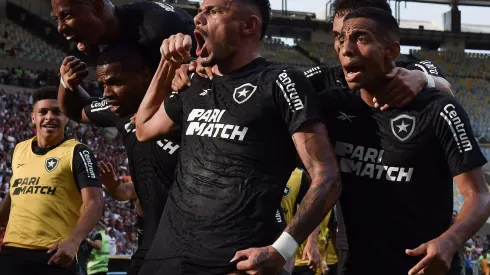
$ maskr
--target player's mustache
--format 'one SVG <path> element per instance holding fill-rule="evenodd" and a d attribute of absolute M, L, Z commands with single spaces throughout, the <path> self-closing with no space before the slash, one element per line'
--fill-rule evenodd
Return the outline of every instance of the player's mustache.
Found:
<path fill-rule="evenodd" d="M 201 35 L 206 37 L 208 36 L 208 32 L 203 29 L 199 27 L 196 27 L 196 29 Z"/>

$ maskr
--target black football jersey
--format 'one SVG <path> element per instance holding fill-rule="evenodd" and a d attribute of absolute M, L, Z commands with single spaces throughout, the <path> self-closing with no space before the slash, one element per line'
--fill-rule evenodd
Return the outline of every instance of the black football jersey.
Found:
<path fill-rule="evenodd" d="M 305 71 L 305 74 L 312 84 L 317 93 L 322 93 L 325 89 L 330 90 L 333 92 L 342 92 L 349 91 L 348 86 L 345 80 L 345 76 L 341 66 L 333 66 L 321 65 Z M 409 70 L 419 70 L 427 73 L 433 76 L 442 77 L 444 78 L 441 68 L 428 60 L 418 62 L 410 61 L 397 61 L 395 65 Z M 348 250 L 348 243 L 340 205 L 337 203 L 338 226 L 336 246 L 339 249 Z M 322 106 L 328 106 L 328 103 L 322 104 Z"/>
<path fill-rule="evenodd" d="M 441 235 L 450 226 L 453 208 L 453 177 L 482 166 L 486 162 L 473 135 L 467 114 L 454 97 L 433 89 L 427 89 L 421 92 L 410 105 L 404 108 L 380 111 L 367 105 L 361 98 L 359 91 L 336 91 L 330 89 L 321 94 L 322 102 L 329 105 L 324 106 L 326 125 L 338 159 L 342 177 L 343 189 L 340 201 L 348 239 L 349 257 L 347 264 L 347 274 L 357 274 L 375 272 L 379 274 L 405 274 L 422 258 L 406 256 L 405 250 L 414 248 Z"/>
<path fill-rule="evenodd" d="M 228 75 L 210 80 L 194 76 L 190 88 L 174 94 L 164 103 L 168 116 L 182 127 L 182 147 L 177 168 L 175 181 L 170 190 L 168 202 L 161 220 L 156 239 L 167 242 L 155 242 L 146 259 L 163 259 L 175 257 L 182 257 L 193 263 L 210 268 L 228 266 L 235 252 L 242 249 L 271 245 L 280 232 L 274 218 L 280 203 L 285 185 L 296 164 L 296 152 L 291 136 L 306 123 L 320 120 L 312 86 L 301 71 L 270 63 L 261 57 Z"/>
<path fill-rule="evenodd" d="M 151 65 L 153 69 L 156 69 L 161 58 L 160 53 L 160 47 L 164 39 L 168 38 L 172 35 L 179 33 L 188 34 L 194 39 L 194 28 L 193 17 L 182 9 L 171 5 L 167 3 L 160 2 L 142 1 L 115 7 L 115 12 L 121 25 L 121 29 L 122 41 L 139 46 L 145 58 Z M 196 43 L 193 43 L 192 55 L 195 55 L 195 49 Z"/>
<path fill-rule="evenodd" d="M 139 249 L 148 250 L 151 245 L 162 213 L 168 196 L 168 189 L 174 179 L 174 174 L 180 147 L 179 142 L 179 138 L 169 138 L 143 143 L 139 142 L 136 137 L 136 129 L 134 124 L 130 120 L 131 116 L 120 117 L 110 112 L 109 107 L 106 100 L 95 100 L 84 109 L 87 116 L 93 124 L 102 127 L 116 127 L 123 140 L 123 142 L 128 158 L 129 171 L 138 197 L 144 213 L 144 234 L 143 240 Z"/>

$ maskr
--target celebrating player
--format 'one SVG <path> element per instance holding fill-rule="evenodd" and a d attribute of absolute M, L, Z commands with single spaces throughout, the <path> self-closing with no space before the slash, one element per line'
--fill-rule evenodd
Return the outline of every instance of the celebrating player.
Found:
<path fill-rule="evenodd" d="M 91 151 L 84 145 L 74 140 L 65 137 L 64 129 L 68 120 L 59 109 L 56 87 L 45 87 L 36 91 L 33 96 L 32 122 L 36 127 L 37 136 L 16 145 L 12 160 L 12 175 L 9 195 L 0 203 L 0 224 L 8 223 L 0 259 L 2 274 L 9 275 L 51 274 L 76 274 L 76 263 L 74 259 L 80 244 L 93 228 L 101 216 L 103 209 L 102 190 L 98 175 L 97 163 Z"/>
<path fill-rule="evenodd" d="M 196 76 L 191 87 L 161 102 L 171 90 L 172 64 L 179 65 L 190 57 L 189 48 L 191 37 L 182 35 L 173 36 L 162 44 L 163 58 L 136 116 L 136 131 L 138 139 L 143 141 L 169 134 L 180 125 L 182 133 L 182 146 L 174 184 L 172 185 L 156 238 L 167 242 L 154 242 L 140 274 L 193 274 L 197 273 L 226 274 L 236 269 L 261 274 L 277 274 L 286 261 L 294 256 L 297 248 L 326 216 L 337 199 L 340 189 L 336 163 L 324 126 L 317 122 L 318 114 L 312 87 L 302 72 L 268 62 L 259 55 L 260 43 L 270 19 L 270 3 L 266 0 L 257 1 L 245 0 L 204 0 L 195 19 L 196 26 L 197 54 L 209 65 L 216 64 L 224 76 L 210 80 Z M 308 171 L 312 181 L 311 186 L 295 216 L 277 241 L 272 244 L 278 233 L 273 218 L 281 199 L 286 182 L 295 166 L 297 151 Z"/>
<path fill-rule="evenodd" d="M 104 90 L 104 100 L 91 98 L 82 88 L 69 86 L 62 101 L 62 110 L 71 110 L 68 114 L 74 120 L 103 127 L 116 127 L 123 138 L 123 142 L 128 156 L 129 169 L 133 182 L 123 183 L 117 179 L 107 180 L 106 176 L 104 181 L 110 193 L 118 200 L 134 199 L 137 195 L 144 214 L 144 232 L 142 244 L 133 256 L 130 267 L 129 274 L 137 274 L 139 269 L 152 242 L 167 198 L 167 189 L 173 181 L 179 148 L 179 139 L 171 138 L 145 143 L 137 142 L 134 124 L 130 118 L 135 114 L 152 78 L 152 71 L 142 57 L 137 47 L 126 44 L 115 43 L 110 45 L 98 55 L 96 72 L 99 82 L 103 84 Z M 62 76 L 69 84 L 70 75 L 84 75 L 78 69 L 85 70 L 85 65 L 78 66 L 81 62 L 73 57 L 70 62 L 64 61 L 60 71 L 65 72 Z M 110 164 L 100 164 L 104 175 L 112 175 L 112 169 Z"/>
<path fill-rule="evenodd" d="M 425 89 L 407 107 L 384 112 L 374 109 L 373 97 L 382 97 L 389 92 L 389 81 L 384 76 L 394 68 L 393 62 L 400 55 L 399 28 L 396 19 L 384 10 L 372 8 L 359 8 L 346 15 L 339 39 L 339 57 L 351 92 L 339 92 L 327 90 L 324 94 L 326 124 L 329 129 L 335 129 L 330 132 L 342 174 L 343 192 L 340 200 L 349 242 L 349 254 L 345 274 L 375 273 L 380 274 L 446 274 L 451 265 L 455 251 L 483 225 L 490 212 L 490 198 L 481 168 L 486 162 L 474 138 L 467 115 L 462 107 L 452 96 L 434 89 Z M 451 219 L 453 202 L 452 187 L 453 177 L 465 199 L 462 211 L 452 226 Z M 338 112 L 343 112 L 352 119 L 346 120 L 337 119 Z M 378 253 L 364 253 L 367 246 Z M 365 206 L 376 216 L 366 215 Z M 379 258 L 384 259 L 382 268 L 379 267 Z M 459 265 L 453 261 L 453 266 Z"/>

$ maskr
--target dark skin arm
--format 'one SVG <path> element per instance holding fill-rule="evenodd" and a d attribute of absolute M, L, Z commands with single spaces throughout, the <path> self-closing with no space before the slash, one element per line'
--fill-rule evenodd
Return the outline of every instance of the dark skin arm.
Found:
<path fill-rule="evenodd" d="M 0 203 L 0 223 L 1 225 L 5 225 L 8 223 L 11 206 L 11 200 L 10 195 L 8 192 L 5 197 Z"/>
<path fill-rule="evenodd" d="M 88 76 L 88 71 L 86 65 L 74 56 L 68 56 L 63 61 L 60 69 L 60 73 L 68 89 L 65 89 L 63 85 L 60 83 L 58 94 L 58 100 L 61 110 L 66 116 L 75 121 L 85 123 L 90 123 L 90 121 L 85 114 L 84 107 L 90 103 L 90 96 L 82 87 L 78 86 L 84 78 Z"/>
<path fill-rule="evenodd" d="M 54 244 L 48 251 L 48 253 L 56 252 L 49 260 L 48 264 L 56 264 L 65 267 L 69 267 L 75 258 L 77 249 L 84 238 L 89 234 L 96 224 L 101 219 L 104 204 L 103 199 L 102 188 L 96 187 L 89 187 L 81 189 L 81 192 L 84 206 L 84 210 L 79 219 L 73 233 L 67 240 Z"/>
<path fill-rule="evenodd" d="M 462 208 L 453 225 L 440 236 L 435 239 L 423 244 L 412 250 L 407 249 L 406 253 L 410 256 L 425 256 L 420 262 L 409 271 L 409 275 L 430 274 L 442 275 L 446 273 L 450 266 L 454 253 L 471 237 L 481 228 L 490 215 L 490 196 L 487 183 L 485 181 L 481 167 L 459 175 L 453 178 L 464 198 L 464 203 Z"/>

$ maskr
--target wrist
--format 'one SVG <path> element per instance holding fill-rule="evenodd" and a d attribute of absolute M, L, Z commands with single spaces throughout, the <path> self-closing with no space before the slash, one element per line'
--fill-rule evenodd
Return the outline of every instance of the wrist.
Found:
<path fill-rule="evenodd" d="M 287 232 L 283 232 L 279 238 L 272 245 L 272 247 L 278 251 L 282 256 L 286 262 L 295 256 L 297 248 L 299 246 L 295 239 L 288 233 Z"/>
<path fill-rule="evenodd" d="M 435 88 L 435 81 L 432 75 L 429 74 L 424 72 L 425 73 L 423 73 L 426 80 L 426 84 L 425 87 L 428 88 Z"/>

